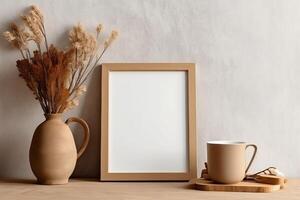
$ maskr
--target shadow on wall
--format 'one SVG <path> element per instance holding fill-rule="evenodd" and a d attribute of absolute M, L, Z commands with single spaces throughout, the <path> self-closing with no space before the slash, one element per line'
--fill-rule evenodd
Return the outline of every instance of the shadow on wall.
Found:
<path fill-rule="evenodd" d="M 7 73 L 1 75 L 0 82 L 1 100 L 0 111 L 1 115 L 0 119 L 1 123 L 0 138 L 0 158 L 1 162 L 0 167 L 0 177 L 24 177 L 32 174 L 30 170 L 29 163 L 28 152 L 35 124 L 39 124 L 44 118 L 36 119 L 33 117 L 35 113 L 39 108 L 37 103 L 22 79 L 18 77 L 15 66 L 11 66 L 12 70 Z M 20 121 L 16 121 L 16 118 L 23 119 Z"/>
<path fill-rule="evenodd" d="M 88 83 L 87 92 L 84 97 L 83 102 L 81 109 L 80 117 L 84 119 L 89 124 L 90 130 L 90 135 L 91 135 L 89 143 L 86 150 L 82 156 L 78 159 L 76 167 L 74 172 L 72 176 L 75 177 L 83 177 L 88 178 L 93 177 L 99 177 L 100 173 L 100 65 L 93 72 L 89 82 Z M 83 136 L 81 127 L 77 129 L 73 129 L 73 132 L 77 147 L 78 148 L 82 141 Z"/>
<path fill-rule="evenodd" d="M 0 40 L 0 49 L 3 53 L 1 58 L 6 58 L 6 55 L 16 55 L 15 59 L 1 59 L 0 90 L 1 91 L 0 98 L 0 161 L 0 177 L 16 177 L 21 178 L 33 175 L 30 169 L 29 164 L 28 149 L 29 149 L 34 127 L 32 126 L 34 119 L 33 115 L 38 109 L 38 102 L 35 101 L 33 96 L 22 79 L 18 76 L 18 72 L 14 61 L 19 57 L 18 50 L 12 48 L 8 42 L 2 37 L 2 32 L 8 30 L 10 22 L 15 20 L 18 18 L 12 18 L 11 20 L 1 25 L 0 31 L 1 35 Z M 20 121 L 15 121 L 18 119 L 23 119 Z"/>

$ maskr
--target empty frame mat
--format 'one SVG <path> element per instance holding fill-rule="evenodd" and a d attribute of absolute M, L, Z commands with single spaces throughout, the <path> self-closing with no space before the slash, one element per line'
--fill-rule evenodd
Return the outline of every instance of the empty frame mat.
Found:
<path fill-rule="evenodd" d="M 194 93 L 194 64 L 103 64 L 102 69 L 102 130 L 101 137 L 101 180 L 114 180 L 118 181 L 125 180 L 189 180 L 195 173 L 195 136 L 194 119 L 195 102 Z"/>

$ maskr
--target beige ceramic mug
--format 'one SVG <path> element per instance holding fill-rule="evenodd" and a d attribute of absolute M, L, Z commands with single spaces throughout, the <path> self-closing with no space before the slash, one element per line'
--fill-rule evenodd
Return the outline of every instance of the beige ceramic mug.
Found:
<path fill-rule="evenodd" d="M 246 144 L 245 142 L 223 141 L 211 141 L 207 143 L 207 165 L 209 178 L 214 181 L 227 184 L 241 182 L 244 178 L 253 161 L 257 151 L 257 146 L 253 144 Z M 246 149 L 249 147 L 253 147 L 254 151 L 249 163 L 246 168 Z"/>

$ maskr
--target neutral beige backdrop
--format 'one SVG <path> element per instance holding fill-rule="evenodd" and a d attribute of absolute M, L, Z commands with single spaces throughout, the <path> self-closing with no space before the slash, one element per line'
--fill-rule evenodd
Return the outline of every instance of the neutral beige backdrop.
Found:
<path fill-rule="evenodd" d="M 47 29 L 50 41 L 62 47 L 66 46 L 67 31 L 74 23 L 81 22 L 90 29 L 101 21 L 105 26 L 105 30 L 118 29 L 121 34 L 117 41 L 105 56 L 105 62 L 195 62 L 197 66 L 197 126 L 199 150 L 199 168 L 203 167 L 203 163 L 206 158 L 205 140 L 230 139 L 247 141 L 258 145 L 258 156 L 254 163 L 252 171 L 275 165 L 288 175 L 294 177 L 299 177 L 300 171 L 300 122 L 300 0 L 254 0 L 250 1 L 228 0 L 106 0 L 48 0 L 38 1 L 2 0 L 0 11 L 0 32 L 6 30 L 8 23 L 16 18 L 29 5 L 34 3 L 40 6 L 45 13 Z M 34 129 L 43 119 L 41 109 L 23 82 L 18 76 L 15 66 L 15 60 L 18 55 L 17 51 L 12 51 L 4 40 L 0 40 L 0 177 L 33 177 L 28 160 L 28 150 Z M 91 141 L 87 151 L 79 161 L 74 176 L 89 177 L 99 176 L 99 135 L 100 126 L 99 69 L 96 69 L 89 82 L 87 94 L 82 98 L 79 107 L 66 115 L 79 116 L 87 120 L 91 127 Z M 76 131 L 75 136 L 80 141 L 80 133 Z"/>

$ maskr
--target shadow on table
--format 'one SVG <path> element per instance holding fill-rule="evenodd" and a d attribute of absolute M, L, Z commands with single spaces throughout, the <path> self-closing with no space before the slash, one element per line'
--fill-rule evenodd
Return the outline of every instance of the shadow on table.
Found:
<path fill-rule="evenodd" d="M 33 179 L 3 179 L 0 181 L 0 185 L 2 183 L 17 184 L 23 185 L 24 184 L 37 184 L 37 181 Z"/>
<path fill-rule="evenodd" d="M 36 179 L 14 179 L 8 178 L 6 179 L 1 179 L 0 181 L 0 185 L 2 184 L 6 184 L 23 185 L 29 185 L 27 184 L 36 185 L 41 185 L 43 184 L 39 184 Z M 69 183 L 67 184 L 63 184 L 64 185 L 68 185 L 68 184 L 73 182 L 99 182 L 99 180 L 94 178 L 83 178 L 79 179 L 75 178 L 71 178 L 73 179 L 69 179 Z"/>

